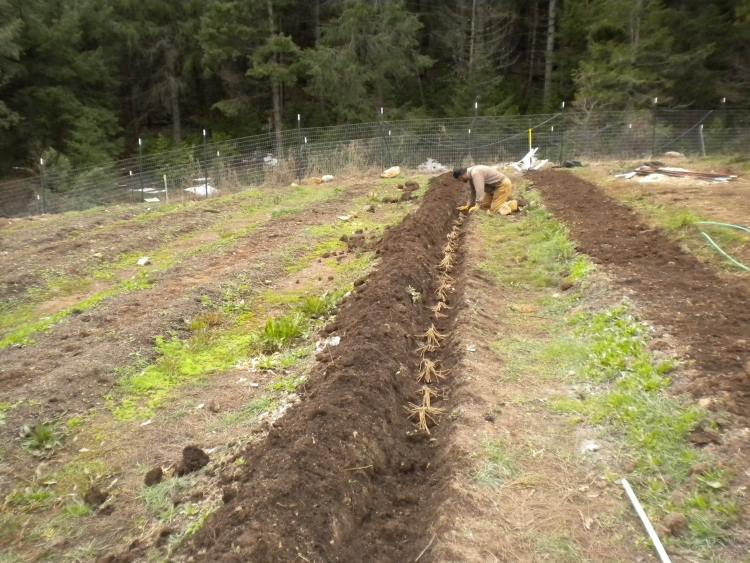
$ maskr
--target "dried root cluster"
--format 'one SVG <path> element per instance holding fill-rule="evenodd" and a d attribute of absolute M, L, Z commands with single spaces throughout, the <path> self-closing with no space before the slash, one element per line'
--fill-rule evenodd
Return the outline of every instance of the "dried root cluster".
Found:
<path fill-rule="evenodd" d="M 417 381 L 423 384 L 419 392 L 421 401 L 414 403 L 410 402 L 406 408 L 409 418 L 414 420 L 419 431 L 430 434 L 430 426 L 438 425 L 438 417 L 445 413 L 444 409 L 432 406 L 432 399 L 438 396 L 438 392 L 429 386 L 437 383 L 448 376 L 448 371 L 441 369 L 439 360 L 425 357 L 429 354 L 436 353 L 448 335 L 440 333 L 433 322 L 425 332 L 419 336 L 423 342 L 417 350 L 421 357 L 420 366 L 417 375 Z M 435 293 L 438 300 L 431 310 L 435 319 L 447 318 L 445 311 L 452 309 L 447 303 L 449 294 L 454 290 L 456 279 L 450 275 L 456 265 L 457 259 L 456 255 L 460 234 L 460 229 L 465 217 L 459 216 L 453 228 L 447 235 L 447 241 L 443 248 L 443 257 L 438 266 L 439 273 L 437 286 Z"/>

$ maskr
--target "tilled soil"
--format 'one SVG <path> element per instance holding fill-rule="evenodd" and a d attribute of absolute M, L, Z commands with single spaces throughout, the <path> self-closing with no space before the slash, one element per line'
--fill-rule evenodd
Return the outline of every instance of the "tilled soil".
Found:
<path fill-rule="evenodd" d="M 250 446 L 245 453 L 247 471 L 235 482 L 226 482 L 233 491 L 225 507 L 213 516 L 181 553 L 184 558 L 206 561 L 413 561 L 429 543 L 431 515 L 448 472 L 444 449 L 437 444 L 450 425 L 446 416 L 429 436 L 416 432 L 405 411 L 408 402 L 418 402 L 419 335 L 434 321 L 429 307 L 436 303 L 435 290 L 445 237 L 457 219 L 455 208 L 464 194 L 450 174 L 435 178 L 419 210 L 386 233 L 379 249 L 381 264 L 341 306 L 335 322 L 325 331 L 341 336 L 341 345 L 320 353 L 306 400 L 273 425 L 265 442 Z M 437 328 L 449 334 L 461 292 L 460 279 L 450 297 L 451 313 Z M 449 337 L 441 347 L 443 366 L 450 369 L 457 358 Z M 447 401 L 435 398 L 436 406 L 446 407 Z"/>
<path fill-rule="evenodd" d="M 580 251 L 590 255 L 595 261 L 612 269 L 618 281 L 632 290 L 634 299 L 643 307 L 648 319 L 666 330 L 689 347 L 688 354 L 697 369 L 697 376 L 689 387 L 698 396 L 718 396 L 727 409 L 741 416 L 748 416 L 750 409 L 750 295 L 741 285 L 722 279 L 710 268 L 683 250 L 660 230 L 647 227 L 632 210 L 609 197 L 594 185 L 569 173 L 557 171 L 544 171 L 533 174 L 532 178 L 544 197 L 546 206 L 569 226 Z"/>
<path fill-rule="evenodd" d="M 28 224 L 27 228 L 10 234 L 0 229 L 4 245 L 0 257 L 0 303 L 18 298 L 31 288 L 43 285 L 46 272 L 69 276 L 80 275 L 90 268 L 103 266 L 128 252 L 137 251 L 147 253 L 163 244 L 168 240 L 197 231 L 222 219 L 221 211 L 228 206 L 228 202 L 213 202 L 210 207 L 204 204 L 182 210 L 171 220 L 156 221 L 151 224 L 134 222 L 139 212 L 118 210 L 109 215 L 100 214 L 81 217 L 64 225 L 58 225 L 60 219 L 44 217 L 20 220 L 22 225 Z"/>
<path fill-rule="evenodd" d="M 201 296 L 217 292 L 217 280 L 229 281 L 239 274 L 249 275 L 256 284 L 263 287 L 266 280 L 282 276 L 286 270 L 274 254 L 289 244 L 287 237 L 289 232 L 317 224 L 347 209 L 353 198 L 366 192 L 368 185 L 358 185 L 349 189 L 339 198 L 313 205 L 303 214 L 290 215 L 264 225 L 240 241 L 234 252 L 201 258 L 160 274 L 153 288 L 114 297 L 89 312 L 71 317 L 44 334 L 36 335 L 34 344 L 20 348 L 0 349 L 0 400 L 11 403 L 32 397 L 37 400 L 33 403 L 27 401 L 7 414 L 6 424 L 0 427 L 0 439 L 17 439 L 17 430 L 22 424 L 54 419 L 67 412 L 81 412 L 96 406 L 115 384 L 116 370 L 131 363 L 136 355 L 148 358 L 153 352 L 153 338 L 169 332 L 180 334 L 186 331 L 185 319 L 191 317 L 201 310 Z"/>

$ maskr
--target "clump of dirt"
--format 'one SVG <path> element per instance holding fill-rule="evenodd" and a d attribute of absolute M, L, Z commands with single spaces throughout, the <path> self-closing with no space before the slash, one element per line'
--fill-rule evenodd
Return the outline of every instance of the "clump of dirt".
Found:
<path fill-rule="evenodd" d="M 689 387 L 697 395 L 720 395 L 727 408 L 740 416 L 746 416 L 750 409 L 750 377 L 743 366 L 750 360 L 750 295 L 740 285 L 720 278 L 715 271 L 683 250 L 660 230 L 650 228 L 642 222 L 634 211 L 610 198 L 594 185 L 569 173 L 554 171 L 543 171 L 532 175 L 549 209 L 568 224 L 580 250 L 598 262 L 614 269 L 620 282 L 632 289 L 635 298 L 645 309 L 649 319 L 667 330 L 689 346 L 689 355 L 701 371 Z"/>
<path fill-rule="evenodd" d="M 190 445 L 184 448 L 182 454 L 182 458 L 176 467 L 175 472 L 176 476 L 182 476 L 196 471 L 202 468 L 208 464 L 209 460 L 208 454 L 198 447 Z"/>
<path fill-rule="evenodd" d="M 149 487 L 157 484 L 161 482 L 163 477 L 163 472 L 162 467 L 158 466 L 153 468 L 147 472 L 144 478 L 144 482 L 145 486 Z"/>
<path fill-rule="evenodd" d="M 464 195 L 449 173 L 433 180 L 420 208 L 397 226 L 388 230 L 377 250 L 381 260 L 379 268 L 342 303 L 335 323 L 324 332 L 336 332 L 341 338 L 341 345 L 327 351 L 310 378 L 308 398 L 271 426 L 266 442 L 250 446 L 245 453 L 246 469 L 225 499 L 226 505 L 209 520 L 185 549 L 205 560 L 290 561 L 294 559 L 336 561 L 371 560 L 412 561 L 427 544 L 431 509 L 438 505 L 441 480 L 447 476 L 448 465 L 434 439 L 450 425 L 446 422 L 432 429 L 432 438 L 416 433 L 403 408 L 418 396 L 419 336 L 432 324 L 442 247 L 456 217 L 455 209 Z M 451 312 L 436 328 L 442 333 L 449 333 L 462 289 L 458 282 L 449 297 Z M 450 336 L 444 343 L 443 369 L 450 369 L 455 363 Z M 420 293 L 424 298 L 414 303 L 409 292 Z"/>
<path fill-rule="evenodd" d="M 104 503 L 107 499 L 109 495 L 105 492 L 95 485 L 92 485 L 85 494 L 83 498 L 84 502 L 90 507 L 95 509 Z"/>

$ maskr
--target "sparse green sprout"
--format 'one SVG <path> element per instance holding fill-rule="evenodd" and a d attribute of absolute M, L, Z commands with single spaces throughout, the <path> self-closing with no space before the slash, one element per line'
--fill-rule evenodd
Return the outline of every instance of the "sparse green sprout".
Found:
<path fill-rule="evenodd" d="M 482 451 L 481 456 L 483 460 L 482 465 L 475 475 L 475 479 L 479 482 L 489 487 L 497 489 L 503 486 L 508 480 L 512 478 L 517 471 L 515 458 L 508 453 L 506 445 L 499 441 L 486 441 L 482 446 Z"/>
<path fill-rule="evenodd" d="M 35 455 L 46 455 L 59 444 L 59 440 L 55 426 L 49 423 L 41 423 L 32 427 L 24 440 L 23 445 Z"/>

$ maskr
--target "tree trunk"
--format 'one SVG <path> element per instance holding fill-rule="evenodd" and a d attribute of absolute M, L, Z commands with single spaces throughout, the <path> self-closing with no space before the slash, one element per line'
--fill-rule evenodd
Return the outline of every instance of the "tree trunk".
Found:
<path fill-rule="evenodd" d="M 321 37 L 320 18 L 320 0 L 314 0 L 313 5 L 313 19 L 315 38 L 315 46 L 319 45 Z"/>
<path fill-rule="evenodd" d="M 533 9 L 533 15 L 532 20 L 529 53 L 529 68 L 526 92 L 527 92 L 527 100 L 531 92 L 532 84 L 534 76 L 536 55 L 537 32 L 539 15 L 538 2 L 534 0 Z"/>
<path fill-rule="evenodd" d="M 275 133 L 276 145 L 276 158 L 282 158 L 281 152 L 283 148 L 282 137 L 282 120 L 281 97 L 282 95 L 281 86 L 276 78 L 271 77 L 271 86 L 273 113 L 273 125 Z M 269 28 L 270 36 L 273 37 L 276 33 L 276 28 L 274 19 L 273 4 L 273 0 L 267 0 L 267 6 L 269 21 Z M 278 63 L 278 54 L 274 54 L 275 63 Z"/>
<path fill-rule="evenodd" d="M 169 101 L 172 125 L 172 134 L 174 143 L 177 145 L 181 142 L 181 111 L 179 97 L 179 86 L 177 78 L 172 76 L 169 81 Z"/>
<path fill-rule="evenodd" d="M 543 106 L 546 112 L 550 105 L 551 95 L 552 72 L 554 53 L 555 20 L 556 14 L 556 0 L 549 0 L 549 8 L 547 32 L 547 38 L 545 54 L 545 67 L 543 93 Z"/>
<path fill-rule="evenodd" d="M 477 4 L 477 0 L 472 0 L 472 8 L 471 17 L 470 34 L 469 57 L 468 63 L 469 71 L 473 70 L 472 69 L 475 57 L 476 29 L 476 20 Z"/>

